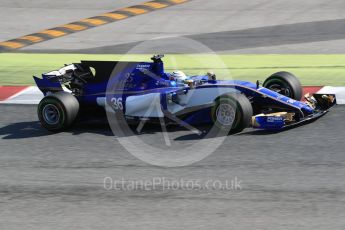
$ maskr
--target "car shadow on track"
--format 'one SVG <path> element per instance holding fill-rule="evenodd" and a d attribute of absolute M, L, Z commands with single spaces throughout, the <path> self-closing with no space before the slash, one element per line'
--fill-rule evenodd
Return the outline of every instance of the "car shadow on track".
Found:
<path fill-rule="evenodd" d="M 250 129 L 250 130 L 243 132 L 235 134 L 237 136 L 241 136 L 258 135 L 272 135 L 283 132 L 288 130 L 289 129 L 279 130 L 260 130 Z"/>
<path fill-rule="evenodd" d="M 213 133 L 209 133 L 209 129 L 208 131 L 203 132 L 203 134 L 199 135 L 193 133 L 191 134 L 185 135 L 175 138 L 175 140 L 182 141 L 186 141 L 202 139 L 210 139 L 222 136 L 222 134 Z M 285 130 L 276 131 L 258 130 L 249 129 L 239 133 L 230 133 L 226 136 L 241 136 L 260 135 L 272 135 L 285 131 Z"/>
<path fill-rule="evenodd" d="M 58 133 L 51 132 L 47 130 L 41 126 L 40 122 L 36 121 L 31 121 L 27 122 L 23 122 L 13 123 L 6 126 L 0 128 L 0 135 L 2 139 L 20 139 L 31 138 L 54 135 Z M 89 133 L 98 134 L 106 136 L 117 136 L 112 131 L 108 123 L 104 122 L 95 121 L 93 122 L 83 122 L 77 123 L 70 128 L 60 133 L 70 133 L 73 135 L 77 135 L 85 133 Z M 174 138 L 175 141 L 184 141 L 206 139 L 210 139 L 218 136 L 217 134 L 209 133 L 212 127 L 207 125 L 203 125 L 199 127 L 201 134 L 197 134 L 193 133 L 183 134 L 179 136 Z M 140 136 L 158 133 L 162 132 L 162 128 L 158 125 L 152 125 L 148 126 L 145 126 L 140 132 L 136 132 L 135 128 L 132 128 L 132 132 L 127 132 L 126 136 L 131 136 L 135 135 Z M 241 133 L 233 134 L 228 134 L 231 135 L 239 136 L 246 135 L 270 135 L 278 133 L 283 131 L 273 131 L 257 130 L 249 129 Z M 167 126 L 167 132 L 170 133 L 185 131 L 187 130 L 183 127 L 177 126 Z"/>
<path fill-rule="evenodd" d="M 40 123 L 36 121 L 31 121 L 33 122 L 23 122 L 13 123 L 6 126 L 0 128 L 0 136 L 2 136 L 2 139 L 16 139 L 31 138 L 45 136 L 53 134 L 53 133 L 41 128 Z"/>
<path fill-rule="evenodd" d="M 282 132 L 286 132 L 290 130 L 297 129 L 295 128 L 306 126 L 312 124 L 314 121 L 315 123 L 317 119 L 321 119 L 320 118 L 314 119 L 307 121 L 281 129 L 277 130 L 272 130 L 254 129 L 250 129 L 247 131 L 241 133 L 235 134 L 239 136 L 258 135 L 270 135 L 277 134 Z"/>
<path fill-rule="evenodd" d="M 71 127 L 62 132 L 57 133 L 53 132 L 47 130 L 41 126 L 40 122 L 36 121 L 30 121 L 24 122 L 12 123 L 0 128 L 0 139 L 22 139 L 40 137 L 54 135 L 61 133 L 69 133 L 73 135 L 77 135 L 85 133 L 98 134 L 106 136 L 117 136 L 112 131 L 108 123 L 100 121 L 83 122 L 79 122 L 75 124 Z M 139 136 L 144 135 L 158 133 L 163 131 L 159 125 L 151 125 L 149 126 L 145 126 L 140 132 L 136 132 L 132 126 L 132 132 L 126 132 L 126 135 L 130 136 L 137 135 Z M 186 129 L 182 127 L 176 126 L 168 126 L 170 127 L 166 130 L 170 133 L 181 131 Z"/>
<path fill-rule="evenodd" d="M 31 121 L 27 122 L 23 122 L 13 123 L 6 126 L 0 128 L 0 135 L 2 139 L 20 139 L 40 137 L 53 135 L 58 133 L 51 132 L 45 129 L 41 126 L 40 122 L 36 121 Z M 101 134 L 107 136 L 113 136 L 108 124 L 102 123 L 88 123 L 87 125 L 83 124 L 77 124 L 63 132 L 67 133 L 71 133 L 74 135 L 78 135 L 84 133 L 90 133 Z"/>

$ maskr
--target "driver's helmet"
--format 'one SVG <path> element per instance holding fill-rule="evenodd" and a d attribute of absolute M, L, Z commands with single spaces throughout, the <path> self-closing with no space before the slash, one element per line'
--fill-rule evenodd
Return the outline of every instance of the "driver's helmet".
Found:
<path fill-rule="evenodd" d="M 174 71 L 171 75 L 171 76 L 173 79 L 174 80 L 178 82 L 182 82 L 186 80 L 188 78 L 186 74 L 184 72 L 180 71 Z"/>

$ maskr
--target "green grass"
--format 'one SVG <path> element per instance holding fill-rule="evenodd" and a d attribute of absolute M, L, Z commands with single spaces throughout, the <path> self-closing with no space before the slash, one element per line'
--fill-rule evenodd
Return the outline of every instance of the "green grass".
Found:
<path fill-rule="evenodd" d="M 299 77 L 303 85 L 322 85 L 341 86 L 345 85 L 345 55 L 219 55 L 217 56 L 212 54 L 194 55 L 184 54 L 186 55 L 168 55 L 164 58 L 166 71 L 178 70 L 184 70 L 187 74 L 203 74 L 207 71 L 214 71 L 219 79 L 235 79 L 253 81 L 259 80 L 263 81 L 266 77 L 275 72 L 285 70 L 293 73 Z M 95 55 L 73 54 L 32 54 L 10 53 L 2 53 L 0 56 L 0 85 L 34 85 L 33 75 L 40 76 L 42 73 L 57 69 L 65 64 L 76 62 L 83 60 L 116 60 L 139 61 L 149 61 L 150 55 Z"/>

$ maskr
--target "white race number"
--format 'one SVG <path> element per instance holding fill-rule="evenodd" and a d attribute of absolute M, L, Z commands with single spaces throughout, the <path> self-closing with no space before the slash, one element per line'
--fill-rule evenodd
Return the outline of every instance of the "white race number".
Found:
<path fill-rule="evenodd" d="M 112 98 L 111 101 L 112 105 L 115 111 L 116 110 L 120 110 L 122 111 L 123 109 L 122 98 Z"/>

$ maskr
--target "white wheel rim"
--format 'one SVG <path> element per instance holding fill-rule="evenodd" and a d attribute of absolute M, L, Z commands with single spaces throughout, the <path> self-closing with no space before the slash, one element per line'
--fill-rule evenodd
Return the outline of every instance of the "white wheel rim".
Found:
<path fill-rule="evenodd" d="M 221 103 L 217 108 L 216 113 L 216 117 L 218 122 L 222 125 L 227 126 L 231 126 L 235 120 L 236 112 L 234 108 L 229 104 L 223 104 Z"/>
<path fill-rule="evenodd" d="M 55 105 L 51 104 L 46 104 L 48 105 L 45 105 L 42 111 L 43 117 L 44 120 L 47 124 L 52 125 L 58 124 L 60 118 L 60 114 L 58 109 Z"/>

